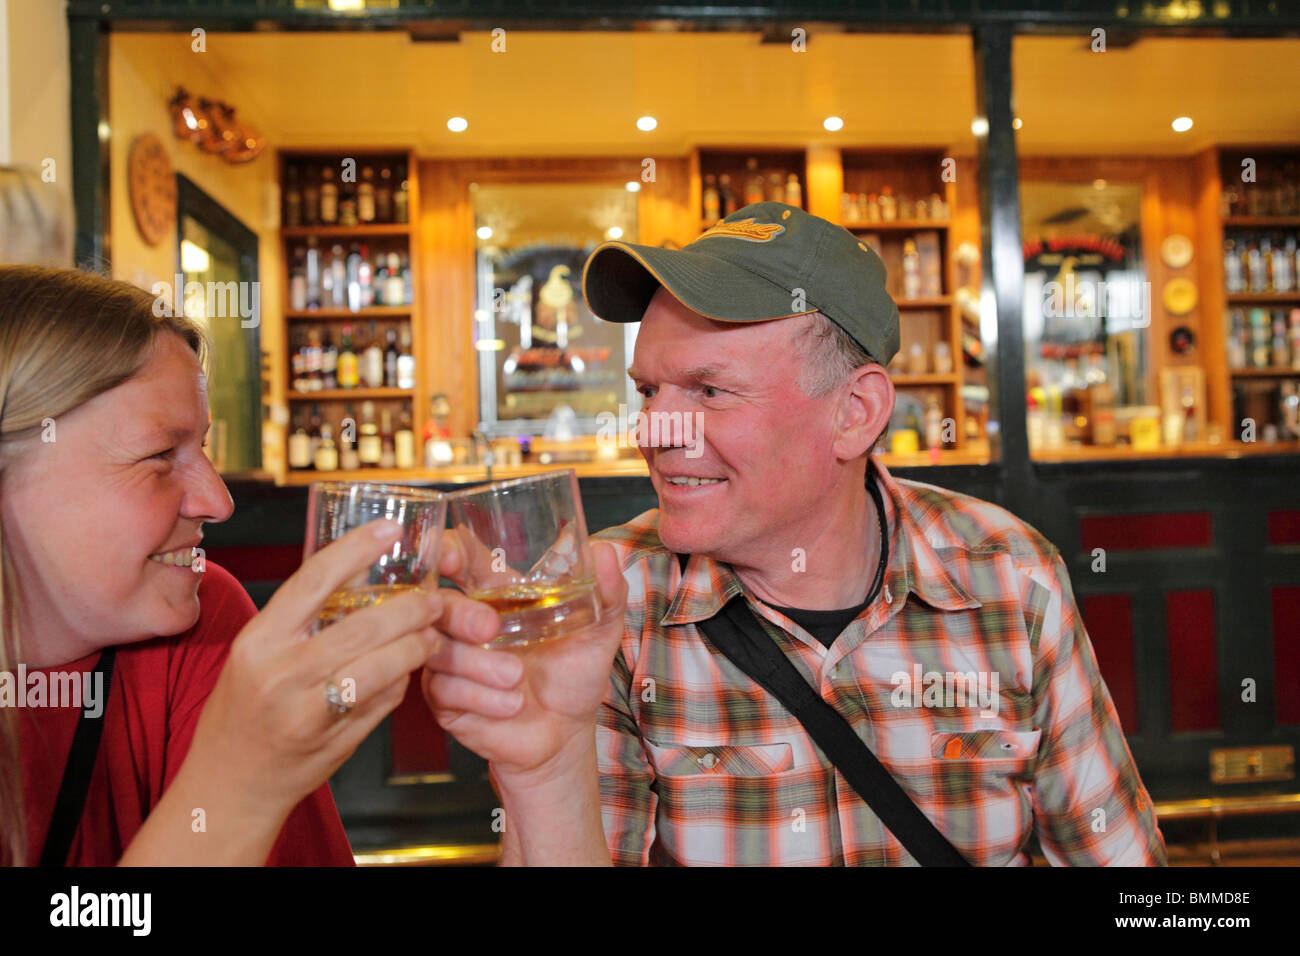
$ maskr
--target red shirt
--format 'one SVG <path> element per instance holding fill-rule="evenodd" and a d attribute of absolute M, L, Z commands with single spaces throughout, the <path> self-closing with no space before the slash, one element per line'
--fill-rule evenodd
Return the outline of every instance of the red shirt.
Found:
<path fill-rule="evenodd" d="M 199 590 L 201 617 L 187 633 L 118 646 L 99 750 L 79 828 L 67 861 L 68 865 L 115 865 L 184 761 L 203 705 L 219 676 L 233 639 L 257 610 L 245 591 L 228 572 L 208 561 Z M 80 707 L 23 707 L 19 710 L 22 771 L 27 825 L 27 861 L 38 863 L 81 711 Z M 291 811 L 268 858 L 267 865 L 314 866 L 353 866 L 354 857 L 327 784 L 323 785 Z M 28 668 L 26 672 L 92 672 L 101 654 L 96 652 L 80 660 L 48 668 Z"/>

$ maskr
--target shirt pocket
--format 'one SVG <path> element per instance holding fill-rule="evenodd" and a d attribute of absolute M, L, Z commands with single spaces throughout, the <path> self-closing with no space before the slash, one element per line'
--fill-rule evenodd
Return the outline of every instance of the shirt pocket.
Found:
<path fill-rule="evenodd" d="M 930 740 L 930 756 L 936 760 L 974 765 L 1002 766 L 1031 765 L 1036 758 L 1042 730 L 1035 729 L 1028 731 L 989 730 L 957 732 L 945 731 L 932 732 Z"/>
<path fill-rule="evenodd" d="M 742 776 L 754 777 L 780 773 L 793 769 L 793 754 L 791 744 L 782 742 L 762 745 L 697 745 L 657 744 L 645 739 L 645 747 L 657 774 L 666 777 Z"/>

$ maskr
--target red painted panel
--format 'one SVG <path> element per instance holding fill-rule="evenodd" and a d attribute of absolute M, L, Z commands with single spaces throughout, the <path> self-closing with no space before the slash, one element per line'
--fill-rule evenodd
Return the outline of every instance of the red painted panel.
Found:
<path fill-rule="evenodd" d="M 205 558 L 214 562 L 227 570 L 240 582 L 263 581 L 282 581 L 294 573 L 302 562 L 303 544 L 293 544 L 205 548 Z"/>
<path fill-rule="evenodd" d="M 1083 597 L 1081 611 L 1103 679 L 1114 703 L 1125 734 L 1139 733 L 1133 631 L 1132 598 L 1126 594 L 1106 595 L 1088 595 Z"/>
<path fill-rule="evenodd" d="M 1300 544 L 1300 510 L 1287 510 L 1279 509 L 1268 512 L 1268 536 L 1270 545 L 1277 545 Z"/>
<path fill-rule="evenodd" d="M 1165 596 L 1165 604 L 1169 671 L 1170 725 L 1173 732 L 1213 730 L 1219 728 L 1215 611 L 1215 595 L 1211 589 L 1168 591 Z"/>
<path fill-rule="evenodd" d="M 1277 722 L 1284 724 L 1300 724 L 1300 585 L 1271 588 L 1272 627 L 1275 683 L 1277 706 Z"/>
<path fill-rule="evenodd" d="M 1140 550 L 1211 547 L 1212 541 L 1212 528 L 1211 515 L 1207 512 L 1177 512 L 1169 513 L 1084 516 L 1080 521 L 1080 541 L 1082 551 L 1089 552 L 1098 547 L 1110 550 Z"/>
<path fill-rule="evenodd" d="M 420 684 L 421 670 L 412 675 L 403 701 L 390 716 L 389 727 L 392 756 L 392 773 L 399 774 L 438 773 L 449 771 L 449 759 L 447 735 L 437 724 L 423 696 Z"/>

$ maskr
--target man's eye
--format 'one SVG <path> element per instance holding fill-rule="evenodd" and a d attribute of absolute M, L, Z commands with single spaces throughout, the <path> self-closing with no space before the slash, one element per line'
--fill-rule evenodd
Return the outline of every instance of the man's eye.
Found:
<path fill-rule="evenodd" d="M 637 391 L 644 397 L 649 398 L 651 397 L 652 387 L 648 386 L 638 386 Z"/>
<path fill-rule="evenodd" d="M 174 449 L 170 448 L 147 457 L 150 459 L 155 459 L 164 460 L 170 457 Z"/>
<path fill-rule="evenodd" d="M 716 397 L 722 390 L 710 385 L 706 385 L 702 387 L 705 398 L 711 398 Z"/>

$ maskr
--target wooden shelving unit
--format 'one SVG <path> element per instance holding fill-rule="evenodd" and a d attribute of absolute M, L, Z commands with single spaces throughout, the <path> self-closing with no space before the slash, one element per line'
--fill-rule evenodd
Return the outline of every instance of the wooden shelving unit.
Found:
<path fill-rule="evenodd" d="M 320 406 L 322 420 L 331 424 L 336 442 L 340 436 L 339 424 L 351 404 L 359 428 L 360 402 L 375 402 L 377 423 L 385 407 L 393 412 L 395 428 L 403 408 L 409 410 L 415 437 L 417 469 L 422 462 L 424 424 L 433 389 L 425 359 L 429 346 L 421 302 L 423 271 L 419 226 L 420 196 L 417 158 L 410 149 L 338 146 L 280 151 L 277 160 L 282 202 L 286 198 L 290 167 L 297 171 L 300 191 L 305 184 L 306 171 L 333 164 L 339 170 L 345 157 L 355 159 L 357 184 L 361 183 L 364 166 L 376 167 L 376 176 L 385 165 L 392 171 L 391 186 L 395 191 L 400 181 L 397 166 L 404 166 L 407 186 L 407 221 L 360 223 L 352 225 L 327 224 L 282 226 L 280 236 L 283 300 L 280 312 L 284 348 L 281 360 L 289 366 L 295 349 L 295 338 L 313 325 L 327 331 L 337 345 L 344 326 L 351 325 L 360 333 L 376 324 L 386 329 L 409 326 L 415 368 L 413 388 L 343 388 L 300 391 L 292 387 L 292 375 L 287 373 L 284 393 L 272 399 L 290 410 L 285 432 L 286 444 L 294 429 L 294 418 L 307 415 L 312 407 Z M 409 304 L 373 306 L 353 310 L 335 307 L 292 310 L 290 277 L 296 251 L 312 239 L 319 240 L 322 257 L 336 243 L 348 248 L 352 243 L 368 244 L 376 256 L 394 252 L 406 255 L 412 275 L 412 300 Z M 346 479 L 348 472 L 287 469 L 276 477 L 281 483 L 300 484 L 325 477 Z M 388 469 L 384 473 L 392 480 L 409 471 Z M 376 468 L 359 474 L 376 474 Z"/>

